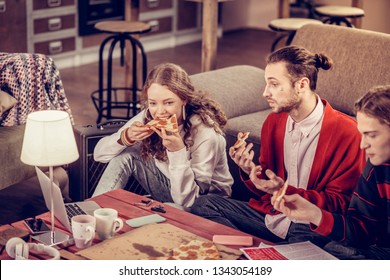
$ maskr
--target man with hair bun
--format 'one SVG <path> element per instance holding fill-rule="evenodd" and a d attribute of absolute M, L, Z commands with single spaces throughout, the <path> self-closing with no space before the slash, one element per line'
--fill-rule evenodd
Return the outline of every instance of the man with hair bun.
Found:
<path fill-rule="evenodd" d="M 234 200 L 212 195 L 198 197 L 190 212 L 257 236 L 275 243 L 310 241 L 322 247 L 331 240 L 310 230 L 309 224 L 290 219 L 275 209 L 271 203 L 272 194 L 287 183 L 286 194 L 296 194 L 308 200 L 322 209 L 335 213 L 345 213 L 351 197 L 354 185 L 356 184 L 365 162 L 364 152 L 359 149 L 360 136 L 354 119 L 332 108 L 328 102 L 317 95 L 316 88 L 319 69 L 330 70 L 333 62 L 326 54 L 313 54 L 304 48 L 296 46 L 288 46 L 271 53 L 266 60 L 265 76 L 266 86 L 263 96 L 267 99 L 272 111 L 262 126 L 260 156 L 256 165 L 253 160 L 254 156 L 253 143 L 247 143 L 236 149 L 230 148 L 229 155 L 240 168 L 241 178 L 245 184 L 256 196 L 248 202 Z"/>

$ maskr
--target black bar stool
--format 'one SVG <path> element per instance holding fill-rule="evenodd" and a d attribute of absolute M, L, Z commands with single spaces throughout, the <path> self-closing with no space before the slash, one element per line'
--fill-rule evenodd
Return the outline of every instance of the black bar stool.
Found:
<path fill-rule="evenodd" d="M 309 24 L 323 24 L 320 20 L 305 18 L 278 18 L 280 19 L 275 19 L 270 22 L 268 26 L 271 30 L 278 32 L 282 32 L 280 33 L 282 34 L 275 38 L 275 39 L 271 47 L 271 52 L 273 52 L 278 44 L 283 38 L 287 37 L 287 39 L 285 44 L 286 46 L 290 45 L 293 38 L 294 37 L 297 30 L 304 25 Z"/>
<path fill-rule="evenodd" d="M 314 8 L 315 7 L 314 0 L 293 0 L 295 1 L 290 1 L 290 17 L 301 17 L 315 19 L 319 19 L 319 16 L 315 13 Z M 302 14 L 302 9 L 306 15 L 307 16 L 296 16 L 293 14 L 298 14 L 296 13 Z"/>
<path fill-rule="evenodd" d="M 324 18 L 323 22 L 329 24 L 331 24 L 342 25 L 343 22 L 347 27 L 354 27 L 348 19 L 355 18 L 359 18 L 364 16 L 365 14 L 364 10 L 356 7 L 342 6 L 336 6 L 326 5 L 324 6 L 315 7 L 315 12 L 319 15 Z"/>
<path fill-rule="evenodd" d="M 98 112 L 97 124 L 101 122 L 103 118 L 108 119 L 128 119 L 137 114 L 140 108 L 136 92 L 140 91 L 142 86 L 146 79 L 147 71 L 147 58 L 143 47 L 139 40 L 131 36 L 145 33 L 151 30 L 150 25 L 142 22 L 124 21 L 102 21 L 95 24 L 95 28 L 101 31 L 114 34 L 104 39 L 100 46 L 99 53 L 99 89 L 90 95 Z M 123 68 L 125 57 L 124 51 L 127 41 L 131 44 L 132 54 L 132 84 L 130 88 L 124 87 L 113 87 L 112 82 L 112 72 L 113 54 L 116 44 L 120 43 L 120 64 Z M 138 54 L 138 49 L 140 53 L 142 62 L 142 84 L 139 88 L 137 79 L 138 67 L 137 58 Z M 108 43 L 110 43 L 108 52 L 107 65 L 106 88 L 104 88 L 104 62 L 103 55 L 105 48 Z M 118 100 L 118 93 L 123 92 L 123 93 L 131 91 L 132 95 L 131 101 L 122 101 Z M 112 109 L 122 109 L 126 110 L 126 116 L 113 116 Z"/>

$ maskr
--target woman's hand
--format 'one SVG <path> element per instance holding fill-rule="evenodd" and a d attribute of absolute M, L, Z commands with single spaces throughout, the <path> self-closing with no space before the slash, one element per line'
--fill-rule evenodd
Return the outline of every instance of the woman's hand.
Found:
<path fill-rule="evenodd" d="M 163 145 L 168 151 L 173 152 L 178 151 L 184 148 L 185 146 L 183 141 L 179 133 L 180 132 L 171 133 L 168 135 L 164 128 L 160 130 L 154 127 L 149 128 L 159 135 L 162 139 L 162 143 Z"/>
<path fill-rule="evenodd" d="M 149 127 L 145 126 L 140 122 L 136 121 L 128 128 L 127 129 L 126 134 L 127 132 L 127 138 L 132 141 L 134 142 L 138 142 L 143 140 L 153 134 L 153 132 Z"/>
<path fill-rule="evenodd" d="M 279 201 L 276 200 L 276 193 L 275 191 L 271 199 L 271 203 L 273 204 L 273 208 L 283 213 L 291 220 L 295 222 L 298 221 L 311 223 L 317 226 L 320 224 L 322 217 L 322 213 L 320 208 L 314 204 L 297 194 L 288 195 L 284 195 L 282 199 Z"/>

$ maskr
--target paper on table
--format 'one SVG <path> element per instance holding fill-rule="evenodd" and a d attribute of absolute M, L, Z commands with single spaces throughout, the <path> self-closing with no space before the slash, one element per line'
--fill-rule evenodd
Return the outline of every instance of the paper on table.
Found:
<path fill-rule="evenodd" d="M 242 248 L 240 249 L 244 254 L 247 258 L 251 259 L 260 260 L 258 259 L 267 260 L 283 260 L 287 259 L 294 260 L 336 260 L 337 258 L 327 252 L 309 241 L 295 243 L 291 244 L 277 245 L 273 246 L 262 243 L 258 247 Z"/>

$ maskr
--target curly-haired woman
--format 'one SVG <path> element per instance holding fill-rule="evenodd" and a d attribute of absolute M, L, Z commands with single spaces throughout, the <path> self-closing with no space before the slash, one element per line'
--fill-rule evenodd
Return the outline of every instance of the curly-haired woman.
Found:
<path fill-rule="evenodd" d="M 203 194 L 213 193 L 230 197 L 233 180 L 228 168 L 226 150 L 226 143 L 222 130 L 227 120 L 218 103 L 209 98 L 206 93 L 196 91 L 187 73 L 180 66 L 170 63 L 164 63 L 157 66 L 149 73 L 142 92 L 145 109 L 131 119 L 115 133 L 100 140 L 94 149 L 94 157 L 96 161 L 109 163 L 98 184 L 93 196 L 112 190 L 125 187 L 130 176 L 134 176 L 143 188 L 155 199 L 162 202 L 171 202 L 187 208 L 191 206 L 197 197 Z M 179 131 L 172 133 L 144 125 L 152 119 L 162 118 L 167 119 L 176 113 Z"/>

